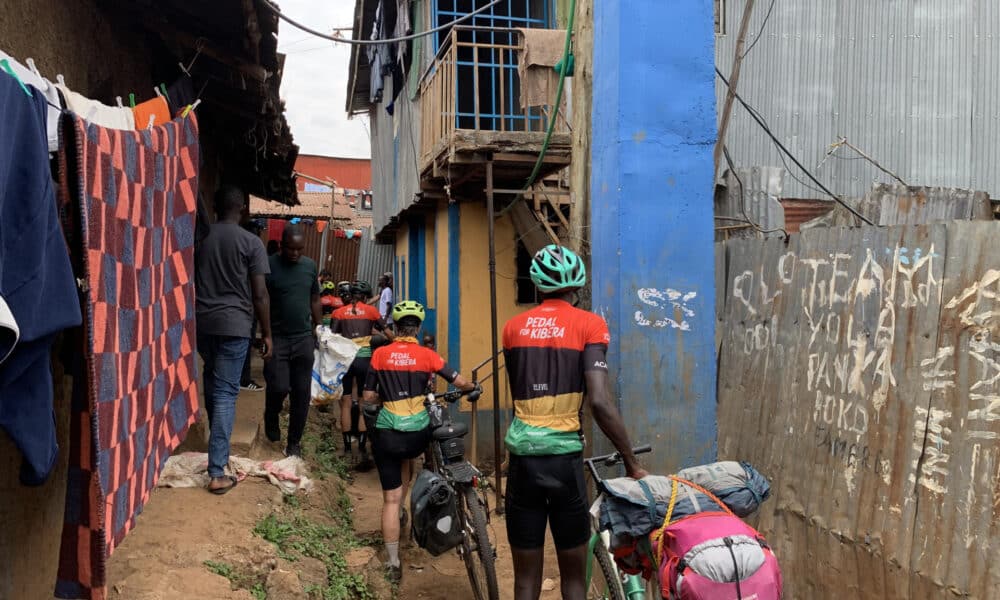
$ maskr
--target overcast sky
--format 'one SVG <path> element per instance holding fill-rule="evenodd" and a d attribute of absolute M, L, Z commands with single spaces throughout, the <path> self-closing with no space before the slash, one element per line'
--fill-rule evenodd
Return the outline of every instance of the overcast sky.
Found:
<path fill-rule="evenodd" d="M 367 118 L 357 117 L 348 119 L 345 108 L 350 52 L 349 45 L 327 41 L 297 29 L 282 20 L 279 26 L 278 51 L 287 55 L 280 96 L 286 101 L 287 120 L 301 153 L 348 157 L 368 158 L 370 154 Z M 283 12 L 301 23 L 319 31 L 352 26 L 355 1 L 351 0 L 281 0 L 280 5 Z M 352 32 L 346 31 L 342 34 L 349 38 Z"/>

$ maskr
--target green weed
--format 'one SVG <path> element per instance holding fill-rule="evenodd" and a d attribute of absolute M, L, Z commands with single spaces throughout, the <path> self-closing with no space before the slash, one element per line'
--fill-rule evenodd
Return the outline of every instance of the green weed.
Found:
<path fill-rule="evenodd" d="M 267 600 L 267 594 L 265 584 L 260 575 L 252 572 L 245 572 L 240 570 L 232 565 L 222 562 L 207 560 L 203 564 L 210 572 L 228 579 L 233 590 L 242 589 L 247 589 L 256 600 Z"/>

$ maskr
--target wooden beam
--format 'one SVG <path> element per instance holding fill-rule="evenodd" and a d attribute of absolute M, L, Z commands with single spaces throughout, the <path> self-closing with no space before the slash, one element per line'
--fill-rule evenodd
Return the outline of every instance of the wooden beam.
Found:
<path fill-rule="evenodd" d="M 714 151 L 714 161 L 715 169 L 713 173 L 717 175 L 727 131 L 731 116 L 735 94 L 739 79 L 743 60 L 746 37 L 750 19 L 755 5 L 755 0 L 747 0 L 743 14 L 735 49 L 732 69 L 728 79 L 730 86 L 727 92 L 721 117 L 717 140 Z"/>

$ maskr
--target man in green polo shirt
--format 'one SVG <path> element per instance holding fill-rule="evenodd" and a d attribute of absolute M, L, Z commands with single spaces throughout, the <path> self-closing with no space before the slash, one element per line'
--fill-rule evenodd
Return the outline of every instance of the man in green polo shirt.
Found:
<path fill-rule="evenodd" d="M 281 436 L 279 417 L 286 396 L 290 396 L 289 411 L 290 415 L 285 455 L 301 455 L 301 440 L 309 410 L 315 344 L 314 331 L 322 322 L 322 314 L 316 262 L 302 254 L 305 245 L 304 234 L 299 225 L 289 225 L 283 232 L 280 252 L 269 257 L 270 273 L 266 280 L 271 300 L 270 313 L 274 348 L 271 359 L 265 362 L 266 398 L 264 420 L 266 437 L 273 442 L 279 441 Z"/>

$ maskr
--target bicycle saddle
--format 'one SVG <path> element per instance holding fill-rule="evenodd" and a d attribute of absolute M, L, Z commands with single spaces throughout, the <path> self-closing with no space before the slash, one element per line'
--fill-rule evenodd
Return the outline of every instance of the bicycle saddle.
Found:
<path fill-rule="evenodd" d="M 469 429 L 467 425 L 463 423 L 449 423 L 435 429 L 432 434 L 434 439 L 439 440 L 445 440 L 465 436 L 468 432 Z"/>

